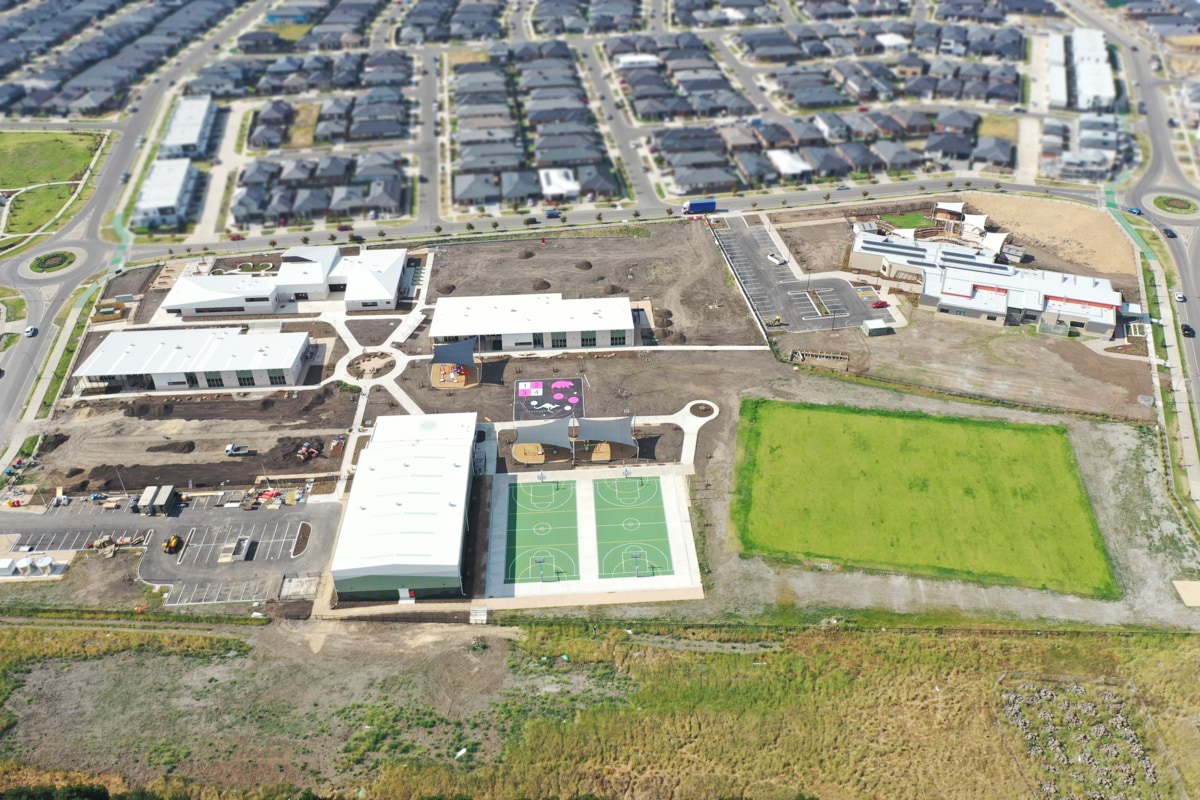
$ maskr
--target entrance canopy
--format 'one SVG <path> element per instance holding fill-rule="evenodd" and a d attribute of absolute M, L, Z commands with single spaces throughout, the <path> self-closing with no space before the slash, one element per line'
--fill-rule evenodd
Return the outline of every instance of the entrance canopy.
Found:
<path fill-rule="evenodd" d="M 603 442 L 633 446 L 637 445 L 633 435 L 633 417 L 622 417 L 613 419 L 590 419 L 586 418 L 578 420 L 578 432 L 575 438 L 580 441 Z"/>
<path fill-rule="evenodd" d="M 561 418 L 534 425 L 524 426 L 517 430 L 517 444 L 530 444 L 548 446 L 571 450 L 572 445 L 569 433 L 570 418 Z"/>
<path fill-rule="evenodd" d="M 444 344 L 434 345 L 432 364 L 451 364 L 466 367 L 473 367 L 475 363 L 475 353 L 478 348 L 478 337 L 474 336 Z"/>

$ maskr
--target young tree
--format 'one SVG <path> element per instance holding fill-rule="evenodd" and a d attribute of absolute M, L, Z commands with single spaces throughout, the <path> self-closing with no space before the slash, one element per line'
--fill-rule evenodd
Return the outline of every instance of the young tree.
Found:
<path fill-rule="evenodd" d="M 596 217 L 595 217 L 598 222 L 602 222 L 603 220 L 603 216 L 602 212 L 597 212 Z"/>
<path fill-rule="evenodd" d="M 274 249 L 277 245 L 277 241 L 275 239 L 271 239 L 270 241 L 269 239 L 269 246 Z"/>
<path fill-rule="evenodd" d="M 475 227 L 472 222 L 468 222 L 467 224 L 466 222 L 465 229 L 468 231 L 472 231 L 476 228 Z"/>
<path fill-rule="evenodd" d="M 435 225 L 433 231 L 434 229 L 435 234 L 439 234 L 442 232 L 443 228 L 439 225 Z"/>
<path fill-rule="evenodd" d="M 330 233 L 328 236 L 328 240 L 331 242 L 335 242 L 337 240 L 337 236 L 336 233 Z"/>
<path fill-rule="evenodd" d="M 301 237 L 301 243 L 307 245 L 310 241 L 310 237 L 306 235 L 305 235 Z"/>
<path fill-rule="evenodd" d="M 632 214 L 632 215 L 635 219 L 640 218 L 641 214 L 640 210 L 635 209 Z"/>
<path fill-rule="evenodd" d="M 499 222 L 494 220 L 491 222 L 491 226 L 493 230 L 497 229 L 499 226 Z"/>
<path fill-rule="evenodd" d="M 667 207 L 665 212 L 668 217 L 672 216 L 675 210 L 671 207 Z"/>
<path fill-rule="evenodd" d="M 869 196 L 869 190 L 865 189 L 861 191 L 861 195 L 865 198 Z"/>
<path fill-rule="evenodd" d="M 831 193 L 827 192 L 826 191 L 823 195 L 823 200 L 827 202 L 831 199 Z"/>

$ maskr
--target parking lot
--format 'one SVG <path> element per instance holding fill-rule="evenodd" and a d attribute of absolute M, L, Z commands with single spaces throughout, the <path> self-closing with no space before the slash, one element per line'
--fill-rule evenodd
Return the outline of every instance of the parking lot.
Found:
<path fill-rule="evenodd" d="M 254 578 L 247 580 L 212 581 L 181 581 L 174 584 L 168 594 L 164 604 L 168 606 L 196 605 L 221 603 L 260 602 L 270 598 L 279 579 Z"/>
<path fill-rule="evenodd" d="M 290 558 L 296 543 L 301 521 L 274 521 L 261 523 L 240 523 L 230 522 L 219 525 L 193 528 L 179 534 L 185 539 L 183 549 L 179 554 L 178 563 L 182 565 L 214 565 L 220 563 L 221 549 L 243 537 L 249 539 L 249 546 L 242 561 L 269 561 Z"/>
<path fill-rule="evenodd" d="M 168 606 L 273 600 L 286 576 L 318 576 L 328 565 L 342 508 L 337 502 L 285 506 L 275 510 L 245 511 L 232 502 L 240 497 L 215 495 L 196 497 L 167 516 L 144 516 L 129 512 L 121 500 L 121 508 L 107 510 L 86 501 L 74 500 L 69 506 L 51 507 L 43 514 L 16 513 L 0 516 L 0 529 L 19 535 L 12 552 L 81 551 L 90 542 L 107 534 L 115 539 L 142 537 L 146 548 L 138 566 L 138 576 L 148 584 L 171 587 L 166 600 Z M 180 536 L 184 544 L 179 552 L 163 553 L 162 545 L 172 535 Z M 243 537 L 247 542 L 244 551 L 222 557 L 223 548 Z"/>
<path fill-rule="evenodd" d="M 870 304 L 880 299 L 873 289 L 853 287 L 845 280 L 838 278 L 797 278 L 788 264 L 776 265 L 767 256 L 779 251 L 765 228 L 760 226 L 749 227 L 741 217 L 730 217 L 728 229 L 718 230 L 717 235 L 756 314 L 765 327 L 798 333 L 856 327 L 868 319 L 893 320 L 888 309 L 873 309 Z"/>

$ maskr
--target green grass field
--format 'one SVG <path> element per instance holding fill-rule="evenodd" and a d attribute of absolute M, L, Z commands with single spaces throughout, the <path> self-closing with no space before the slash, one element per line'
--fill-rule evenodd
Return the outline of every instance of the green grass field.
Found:
<path fill-rule="evenodd" d="M 882 215 L 881 219 L 893 225 L 898 228 L 920 228 L 931 227 L 935 225 L 934 220 L 919 212 L 909 212 L 911 213 Z"/>
<path fill-rule="evenodd" d="M 960 418 L 747 400 L 741 407 L 735 496 L 730 515 L 746 552 L 791 561 L 832 562 L 860 568 L 1041 588 L 1092 597 L 1113 598 L 1119 594 L 1066 432 L 1060 427 L 1010 424 Z"/>
<path fill-rule="evenodd" d="M 44 183 L 72 180 L 81 175 L 89 164 L 101 139 L 91 134 L 13 132 L 0 133 L 0 188 L 9 189 Z"/>
<path fill-rule="evenodd" d="M 658 477 L 601 480 L 593 482 L 600 578 L 673 575 L 673 567 L 660 481 Z"/>
<path fill-rule="evenodd" d="M 578 580 L 580 576 L 575 482 L 542 481 L 510 485 L 507 524 L 505 583 L 539 582 L 546 580 Z"/>
<path fill-rule="evenodd" d="M 74 186 L 63 185 L 42 187 L 23 192 L 14 199 L 5 232 L 17 234 L 35 232 L 48 222 L 69 202 L 74 190 Z"/>

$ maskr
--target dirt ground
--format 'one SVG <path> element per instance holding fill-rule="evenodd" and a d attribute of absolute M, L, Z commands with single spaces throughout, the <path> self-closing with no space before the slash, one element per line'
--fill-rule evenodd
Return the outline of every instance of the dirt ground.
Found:
<path fill-rule="evenodd" d="M 854 233 L 850 224 L 841 219 L 826 223 L 798 225 L 793 227 L 776 227 L 777 232 L 787 246 L 793 259 L 803 272 L 824 272 L 840 270 L 844 267 L 850 247 L 854 240 Z"/>
<path fill-rule="evenodd" d="M 397 319 L 379 319 L 361 318 L 346 321 L 347 327 L 362 346 L 375 347 L 385 344 L 401 321 Z"/>
<path fill-rule="evenodd" d="M 649 299 L 656 313 L 669 311 L 674 335 L 683 334 L 688 344 L 756 344 L 761 341 L 710 234 L 699 224 L 678 223 L 647 226 L 648 236 L 548 239 L 546 245 L 508 242 L 439 247 L 434 259 L 428 302 L 447 295 L 463 296 L 560 292 L 567 298 L 627 295 L 633 300 Z M 522 252 L 532 253 L 531 258 L 520 258 Z"/>
<path fill-rule="evenodd" d="M 1083 346 L 1079 340 L 1031 334 L 1031 326 L 1001 328 L 948 317 L 924 310 L 910 311 L 911 325 L 890 336 L 867 338 L 857 329 L 818 332 L 780 337 L 781 350 L 828 350 L 850 354 L 849 371 L 1035 405 L 1073 409 L 1146 421 L 1153 419 L 1153 410 L 1138 402 L 1138 395 L 1153 394 L 1148 365 L 1140 362 L 1103 356 Z"/>
<path fill-rule="evenodd" d="M 269 781 L 348 790 L 381 753 L 369 753 L 360 766 L 344 749 L 355 734 L 370 726 L 360 715 L 369 711 L 375 724 L 395 737 L 394 745 L 413 744 L 438 760 L 451 760 L 460 728 L 474 744 L 469 760 L 491 760 L 501 749 L 500 716 L 492 709 L 511 692 L 535 702 L 542 693 L 581 695 L 591 689 L 587 670 L 564 667 L 509 670 L 509 629 L 450 626 L 307 622 L 232 632 L 248 638 L 252 648 L 247 656 L 204 659 L 133 653 L 67 664 L 48 660 L 34 666 L 6 705 L 16 717 L 18 735 L 3 738 L 3 753 L 36 766 L 116 773 L 138 785 L 162 774 L 223 786 L 258 787 Z"/>
<path fill-rule="evenodd" d="M 280 329 L 282 333 L 295 332 L 308 332 L 312 341 L 323 342 L 328 345 L 322 356 L 323 360 L 318 372 L 316 364 L 309 366 L 307 375 L 303 381 L 304 385 L 311 385 L 328 379 L 333 376 L 336 365 L 350 350 L 332 325 L 317 321 L 292 321 L 283 323 Z"/>
<path fill-rule="evenodd" d="M 346 431 L 352 422 L 357 396 L 329 386 L 316 390 L 280 392 L 244 399 L 217 394 L 204 399 L 156 401 L 80 401 L 73 409 L 57 416 L 50 435 L 59 444 L 43 455 L 43 485 L 73 487 L 72 491 L 118 486 L 112 462 L 117 458 L 122 477 L 128 484 L 173 482 L 185 486 L 190 478 L 196 488 L 227 482 L 233 485 L 249 482 L 262 473 L 263 461 L 273 473 L 291 474 L 329 471 L 337 467 L 321 461 L 304 465 L 294 459 L 294 452 L 302 440 L 324 441 Z M 226 458 L 223 449 L 229 443 L 246 444 L 256 453 L 253 458 Z"/>
<path fill-rule="evenodd" d="M 106 286 L 105 297 L 113 297 L 117 295 L 126 294 L 138 295 L 144 293 L 154 277 L 157 270 L 156 266 L 152 265 L 125 270 L 122 274 L 110 279 Z"/>
<path fill-rule="evenodd" d="M 989 221 L 1013 233 L 1019 244 L 1030 243 L 1037 249 L 1077 268 L 1069 271 L 1133 276 L 1137 272 L 1133 248 L 1121 230 L 1105 211 L 1070 202 L 985 193 L 973 193 L 964 197 L 972 211 L 989 214 Z M 1061 268 L 1046 263 L 1046 268 L 1057 269 Z"/>
<path fill-rule="evenodd" d="M 43 606 L 67 606 L 99 608 L 132 609 L 147 602 L 146 586 L 135 576 L 139 555 L 129 549 L 119 550 L 112 559 L 105 559 L 98 552 L 80 551 L 72 561 L 63 578 L 55 581 L 9 582 L 0 583 L 0 605 Z"/>

